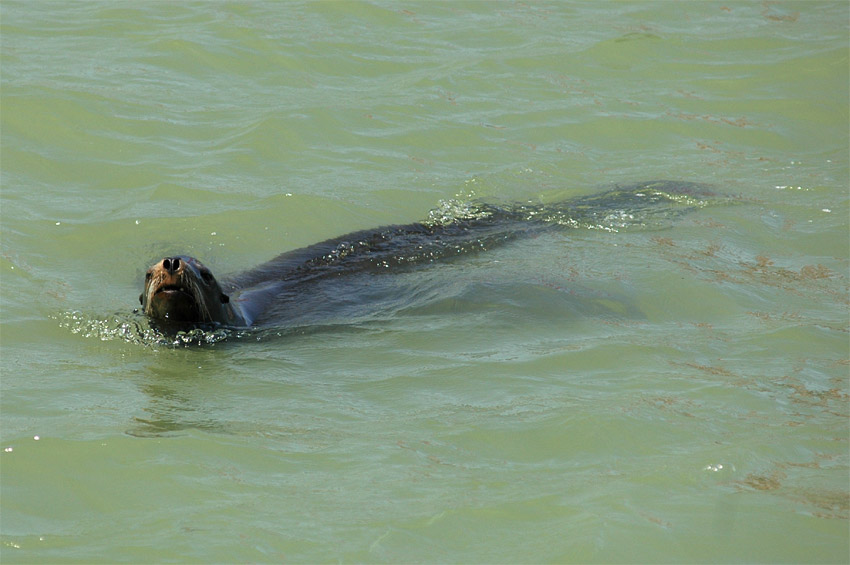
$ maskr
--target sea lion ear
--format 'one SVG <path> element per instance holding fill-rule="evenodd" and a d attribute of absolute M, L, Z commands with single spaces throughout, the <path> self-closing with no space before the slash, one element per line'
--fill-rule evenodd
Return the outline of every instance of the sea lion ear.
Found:
<path fill-rule="evenodd" d="M 224 303 L 229 303 L 230 299 L 228 295 L 222 293 L 220 297 L 221 303 L 226 304 Z"/>
<path fill-rule="evenodd" d="M 143 294 L 140 294 L 139 296 L 139 300 L 140 304 L 143 304 Z"/>

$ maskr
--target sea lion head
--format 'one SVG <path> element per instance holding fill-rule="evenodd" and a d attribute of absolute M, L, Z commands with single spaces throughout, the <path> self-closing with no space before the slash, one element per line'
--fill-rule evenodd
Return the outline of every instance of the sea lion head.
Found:
<path fill-rule="evenodd" d="M 234 316 L 229 297 L 222 290 L 218 282 L 207 267 L 195 258 L 184 256 L 174 256 L 164 258 L 146 270 L 144 291 L 139 298 L 144 313 L 152 319 L 179 324 L 229 324 L 233 322 Z"/>

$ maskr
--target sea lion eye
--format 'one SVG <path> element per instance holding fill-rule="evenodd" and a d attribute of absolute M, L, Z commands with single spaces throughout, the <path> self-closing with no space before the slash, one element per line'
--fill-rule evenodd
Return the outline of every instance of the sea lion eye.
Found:
<path fill-rule="evenodd" d="M 151 279 L 152 275 L 153 274 L 149 271 L 147 271 L 145 276 L 145 280 L 148 281 Z"/>
<path fill-rule="evenodd" d="M 205 270 L 200 273 L 203 280 L 207 283 L 211 283 L 214 278 L 210 271 Z"/>

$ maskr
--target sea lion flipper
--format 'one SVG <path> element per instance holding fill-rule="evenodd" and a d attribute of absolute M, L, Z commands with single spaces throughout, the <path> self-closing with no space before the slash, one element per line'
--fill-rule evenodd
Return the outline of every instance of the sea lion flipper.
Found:
<path fill-rule="evenodd" d="M 281 292 L 284 285 L 282 281 L 270 281 L 259 286 L 248 289 L 240 290 L 234 293 L 231 305 L 234 312 L 240 315 L 246 326 L 251 326 L 254 322 L 266 309 L 269 303 L 273 301 Z"/>

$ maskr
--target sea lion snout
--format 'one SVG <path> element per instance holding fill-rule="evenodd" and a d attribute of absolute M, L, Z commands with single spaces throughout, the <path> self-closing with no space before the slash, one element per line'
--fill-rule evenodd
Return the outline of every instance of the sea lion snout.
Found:
<path fill-rule="evenodd" d="M 180 269 L 181 263 L 179 257 L 168 258 L 168 257 L 162 260 L 161 264 L 163 269 L 170 274 L 173 274 Z"/>
<path fill-rule="evenodd" d="M 196 259 L 186 256 L 170 256 L 162 259 L 151 267 L 148 272 L 148 279 L 153 279 L 154 289 L 155 294 L 165 291 L 179 290 L 193 295 L 202 294 L 199 287 L 206 287 L 214 280 L 210 272 Z"/>

